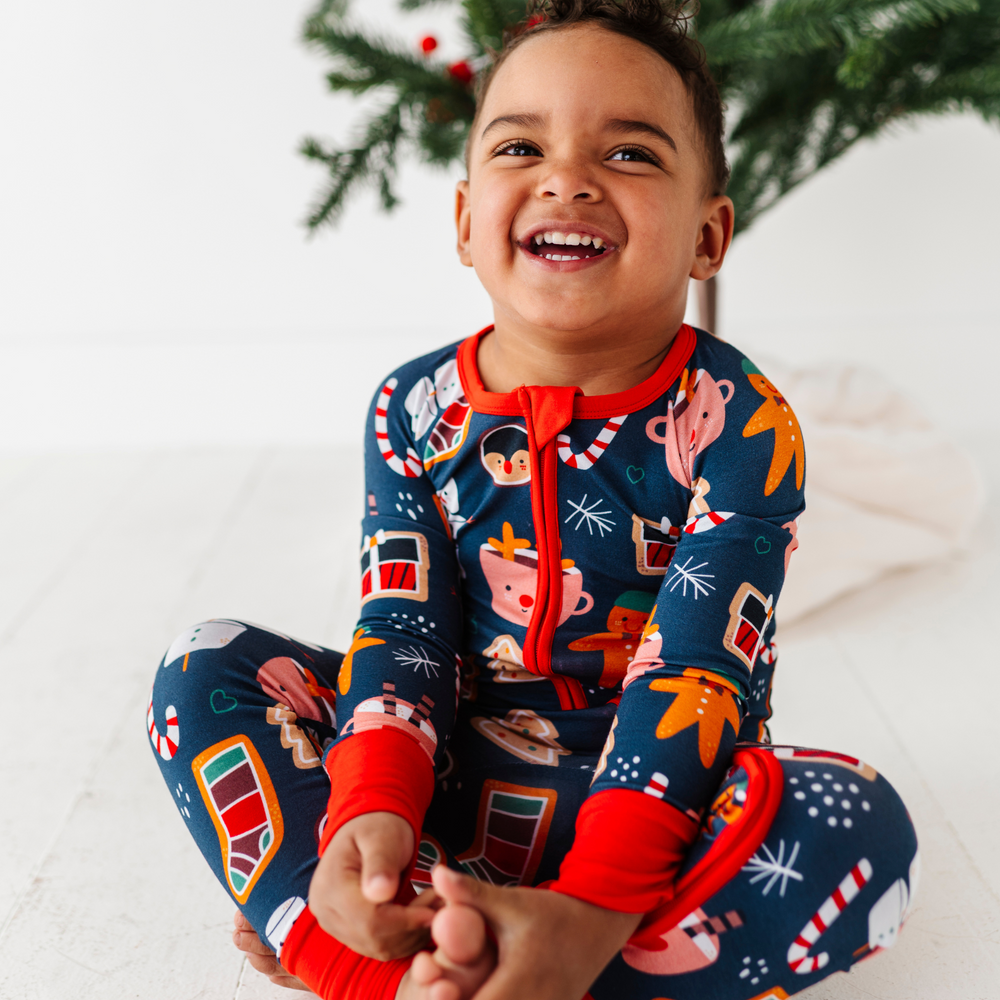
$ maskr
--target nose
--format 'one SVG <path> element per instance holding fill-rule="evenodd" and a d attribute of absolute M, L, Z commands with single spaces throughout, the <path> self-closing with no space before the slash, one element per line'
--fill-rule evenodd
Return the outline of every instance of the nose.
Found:
<path fill-rule="evenodd" d="M 512 463 L 508 460 L 504 461 L 503 469 L 505 474 L 510 474 L 512 471 Z"/>
<path fill-rule="evenodd" d="M 582 203 L 591 204 L 601 200 L 603 195 L 600 187 L 590 173 L 579 165 L 568 161 L 553 163 L 550 170 L 540 181 L 536 193 L 543 201 L 571 204 Z"/>
<path fill-rule="evenodd" d="M 523 608 L 528 608 L 532 606 L 534 602 L 534 600 L 531 596 L 526 594 L 519 595 L 519 602 Z"/>

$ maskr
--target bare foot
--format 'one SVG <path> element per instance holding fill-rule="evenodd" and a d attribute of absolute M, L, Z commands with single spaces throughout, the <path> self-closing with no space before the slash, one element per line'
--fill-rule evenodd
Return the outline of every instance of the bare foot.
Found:
<path fill-rule="evenodd" d="M 491 973 L 496 964 L 496 951 L 486 934 L 486 924 L 481 914 L 474 908 L 460 904 L 451 904 L 437 912 L 432 923 L 432 936 L 437 948 L 434 953 L 420 952 L 415 956 L 413 964 L 402 981 L 396 995 L 396 1000 L 469 1000 Z"/>
<path fill-rule="evenodd" d="M 234 917 L 234 925 L 233 942 L 238 949 L 246 954 L 249 964 L 256 970 L 269 978 L 272 983 L 287 988 L 307 992 L 313 995 L 307 986 L 298 978 L 288 974 L 278 961 L 273 950 L 263 943 L 247 919 L 237 910 Z"/>

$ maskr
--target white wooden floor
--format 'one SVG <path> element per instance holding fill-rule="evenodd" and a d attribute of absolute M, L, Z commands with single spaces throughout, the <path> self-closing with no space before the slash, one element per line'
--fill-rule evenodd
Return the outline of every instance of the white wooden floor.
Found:
<path fill-rule="evenodd" d="M 285 993 L 260 980 L 229 944 L 232 905 L 203 863 L 161 782 L 144 731 L 145 703 L 155 664 L 174 633 L 207 616 L 239 616 L 344 649 L 356 611 L 356 531 L 361 507 L 360 464 L 354 451 L 221 451 L 0 458 L 0 861 L 0 999 L 5 1000 L 123 1000 L 127 998 L 266 1000 Z M 915 912 L 896 949 L 803 995 L 810 1000 L 1000 998 L 1000 802 L 995 727 L 1000 695 L 1000 531 L 1000 438 L 972 442 L 990 482 L 990 504 L 970 554 L 894 577 L 783 630 L 774 727 L 775 739 L 844 750 L 872 763 L 893 781 L 909 805 L 921 839 L 924 872 Z"/>

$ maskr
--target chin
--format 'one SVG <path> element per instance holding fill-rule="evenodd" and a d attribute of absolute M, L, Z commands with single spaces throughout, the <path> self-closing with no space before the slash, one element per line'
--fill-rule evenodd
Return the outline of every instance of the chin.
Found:
<path fill-rule="evenodd" d="M 595 303 L 593 308 L 582 307 L 578 299 L 562 300 L 558 297 L 553 297 L 541 303 L 526 304 L 517 311 L 523 321 L 535 327 L 565 333 L 590 330 L 596 327 L 604 327 L 621 321 L 622 310 L 609 308 L 606 300 L 599 305 Z"/>

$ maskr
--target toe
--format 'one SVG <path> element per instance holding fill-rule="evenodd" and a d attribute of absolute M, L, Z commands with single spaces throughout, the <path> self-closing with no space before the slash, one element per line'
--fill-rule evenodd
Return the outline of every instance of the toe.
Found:
<path fill-rule="evenodd" d="M 435 915 L 432 926 L 432 936 L 439 949 L 450 962 L 458 966 L 466 966 L 474 964 L 481 960 L 488 948 L 485 922 L 479 911 L 465 905 L 449 905 L 441 910 Z"/>
<path fill-rule="evenodd" d="M 443 974 L 442 970 L 434 961 L 429 952 L 418 952 L 414 957 L 410 970 L 410 976 L 414 983 L 420 986 L 427 986 L 441 978 Z"/>

